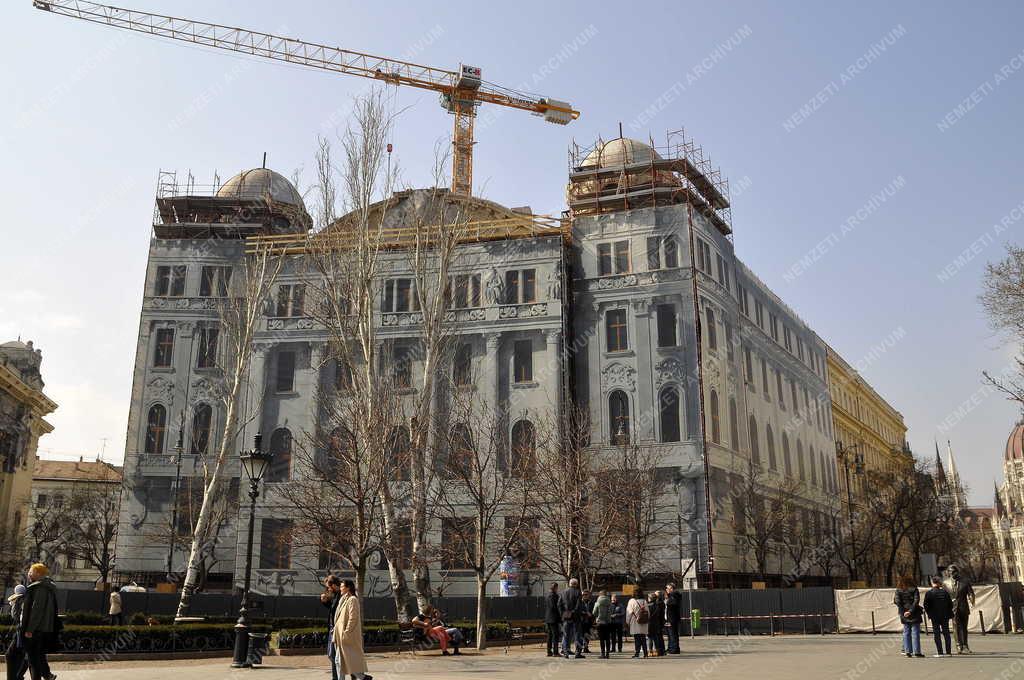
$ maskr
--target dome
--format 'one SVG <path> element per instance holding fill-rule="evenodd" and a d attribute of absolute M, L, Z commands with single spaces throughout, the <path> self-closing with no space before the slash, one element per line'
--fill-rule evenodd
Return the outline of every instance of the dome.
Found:
<path fill-rule="evenodd" d="M 615 167 L 639 163 L 645 163 L 654 160 L 661 160 L 661 156 L 648 144 L 633 139 L 621 137 L 610 141 L 599 143 L 596 147 L 581 163 L 581 167 L 585 168 L 594 167 Z"/>
<path fill-rule="evenodd" d="M 1019 460 L 1024 460 L 1024 421 L 1018 423 L 1010 435 L 1007 442 L 1004 456 L 1006 461 Z"/>
<path fill-rule="evenodd" d="M 304 208 L 302 197 L 292 183 L 280 174 L 265 168 L 258 168 L 242 172 L 226 181 L 217 191 L 217 197 L 224 198 L 255 199 L 268 197 L 275 202 L 298 206 Z"/>
<path fill-rule="evenodd" d="M 0 344 L 0 348 L 5 349 L 29 349 L 28 345 L 27 345 L 19 340 L 15 340 Z"/>

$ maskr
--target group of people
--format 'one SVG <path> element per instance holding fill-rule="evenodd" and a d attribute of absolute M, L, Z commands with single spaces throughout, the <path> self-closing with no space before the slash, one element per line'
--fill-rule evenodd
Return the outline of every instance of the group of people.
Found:
<path fill-rule="evenodd" d="M 610 658 L 612 652 L 623 652 L 623 640 L 627 630 L 634 643 L 634 658 L 680 653 L 679 634 L 682 611 L 682 597 L 673 584 L 667 584 L 664 592 L 656 591 L 647 596 L 638 588 L 624 606 L 617 595 L 610 595 L 603 589 L 595 599 L 590 591 L 581 590 L 578 579 L 573 578 L 560 594 L 558 584 L 552 584 L 546 600 L 545 619 L 547 638 L 547 657 L 558 656 L 581 658 L 590 653 L 589 644 L 595 628 L 600 646 L 600 658 Z M 666 632 L 668 637 L 667 650 L 665 642 Z"/>
<path fill-rule="evenodd" d="M 58 614 L 57 588 L 49 575 L 49 571 L 45 564 L 37 563 L 31 566 L 28 572 L 28 586 L 18 584 L 8 600 L 11 610 L 14 634 L 6 652 L 7 680 L 22 680 L 28 671 L 32 680 L 55 680 L 57 676 L 51 672 L 47 659 L 47 653 L 53 649 L 57 641 L 61 625 Z"/>
<path fill-rule="evenodd" d="M 357 596 L 355 583 L 347 579 L 341 579 L 331 573 L 324 581 L 325 589 L 320 598 L 321 602 L 328 610 L 327 654 L 331 663 L 332 680 L 341 680 L 349 674 L 355 680 L 373 680 L 368 672 L 363 646 L 363 630 L 361 604 Z"/>
<path fill-rule="evenodd" d="M 975 601 L 974 591 L 969 581 L 960 574 L 955 564 L 948 569 L 950 579 L 946 585 L 938 575 L 931 578 L 931 588 L 926 592 L 922 604 L 919 591 L 913 580 L 908 577 L 901 577 L 894 598 L 903 628 L 903 653 L 909 658 L 923 658 L 920 643 L 920 629 L 925 615 L 930 620 L 937 652 L 935 657 L 951 657 L 950 619 L 954 621 L 954 630 L 958 654 L 972 654 L 968 644 L 968 625 L 970 610 Z"/>

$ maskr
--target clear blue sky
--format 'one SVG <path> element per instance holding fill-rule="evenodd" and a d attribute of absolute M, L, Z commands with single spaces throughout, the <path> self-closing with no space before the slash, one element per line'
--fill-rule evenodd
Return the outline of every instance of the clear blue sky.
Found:
<path fill-rule="evenodd" d="M 1012 3 L 848 3 L 651 3 L 551 2 L 483 3 L 223 2 L 123 0 L 136 8 L 258 29 L 453 69 L 461 61 L 482 67 L 487 80 L 571 101 L 584 115 L 568 128 L 553 127 L 520 112 L 508 112 L 477 132 L 476 179 L 489 199 L 552 213 L 563 209 L 568 143 L 615 136 L 620 120 L 630 136 L 663 138 L 666 130 L 684 126 L 742 191 L 734 194 L 735 243 L 741 257 L 851 363 L 865 358 L 865 377 L 905 415 L 916 453 L 932 456 L 935 439 L 950 439 L 974 502 L 989 503 L 1005 440 L 1017 414 L 1013 404 L 980 390 L 982 370 L 1003 371 L 1016 351 L 992 337 L 975 301 L 985 260 L 1001 257 L 1003 242 L 1023 240 L 1015 209 L 1024 199 L 1019 126 L 1024 114 L 1023 7 Z M 316 136 L 337 128 L 353 95 L 366 90 L 369 82 L 160 41 L 43 13 L 21 0 L 0 8 L 3 106 L 0 110 L 0 186 L 4 187 L 3 239 L 0 243 L 0 336 L 32 338 L 43 350 L 47 391 L 61 406 L 51 419 L 57 429 L 40 443 L 44 454 L 94 456 L 107 437 L 107 458 L 118 460 L 123 449 L 143 276 L 157 170 L 191 168 L 200 183 L 259 165 L 266 150 L 270 166 L 287 175 L 302 167 L 309 183 Z M 408 183 L 427 184 L 434 143 L 447 137 L 452 122 L 429 93 L 402 89 L 397 102 L 406 107 L 393 141 Z M 980 252 L 944 280 L 937 275 L 974 242 Z M 798 277 L 791 267 L 820 244 Z M 992 227 L 1009 215 L 1010 223 L 998 236 Z"/>

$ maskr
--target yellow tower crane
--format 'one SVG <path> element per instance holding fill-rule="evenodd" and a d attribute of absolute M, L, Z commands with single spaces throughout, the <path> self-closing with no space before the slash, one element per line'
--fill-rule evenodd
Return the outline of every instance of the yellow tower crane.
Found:
<path fill-rule="evenodd" d="M 341 73 L 366 77 L 397 85 L 406 85 L 439 93 L 442 106 L 454 116 L 452 192 L 467 196 L 472 194 L 474 123 L 477 106 L 483 102 L 531 112 L 548 122 L 565 125 L 581 115 L 568 103 L 498 86 L 483 80 L 480 68 L 462 64 L 457 71 L 452 71 L 239 28 L 179 18 L 77 0 L 32 0 L 35 8 L 78 19 L 175 40 Z"/>

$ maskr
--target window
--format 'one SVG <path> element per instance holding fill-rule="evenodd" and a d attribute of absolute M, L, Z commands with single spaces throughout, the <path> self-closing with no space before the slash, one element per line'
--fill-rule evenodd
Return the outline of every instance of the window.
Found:
<path fill-rule="evenodd" d="M 738 299 L 741 312 L 749 318 L 750 315 L 749 310 L 749 300 L 748 291 L 742 286 L 738 284 Z"/>
<path fill-rule="evenodd" d="M 462 478 L 471 474 L 474 461 L 474 447 L 472 435 L 467 424 L 459 423 L 453 426 L 450 433 L 446 471 L 446 476 L 451 479 Z"/>
<path fill-rule="evenodd" d="M 809 447 L 808 451 L 810 474 L 812 484 L 817 485 L 818 483 L 817 465 L 815 453 L 813 448 Z"/>
<path fill-rule="evenodd" d="M 455 355 L 453 365 L 453 383 L 457 386 L 465 386 L 470 385 L 472 381 L 471 370 L 471 363 L 472 349 L 470 344 L 466 343 L 458 346 Z"/>
<path fill-rule="evenodd" d="M 783 459 L 784 465 L 784 470 L 787 477 L 791 477 L 792 473 L 791 456 L 788 435 L 783 431 L 782 438 Z"/>
<path fill-rule="evenodd" d="M 661 442 L 677 442 L 681 440 L 679 391 L 674 387 L 670 386 L 663 389 L 659 396 L 661 427 Z"/>
<path fill-rule="evenodd" d="M 719 399 L 716 390 L 710 390 L 709 404 L 711 421 L 711 437 L 713 442 L 717 444 L 721 443 L 721 427 L 719 409 Z"/>
<path fill-rule="evenodd" d="M 784 345 L 786 350 L 791 352 L 793 351 L 792 342 L 792 335 L 791 331 L 789 327 L 784 325 Z"/>
<path fill-rule="evenodd" d="M 200 404 L 196 408 L 193 414 L 190 453 L 194 455 L 204 455 L 208 453 L 211 432 L 213 411 L 211 406 L 207 404 Z"/>
<path fill-rule="evenodd" d="M 278 287 L 277 300 L 275 315 L 278 317 L 299 317 L 304 315 L 304 302 L 305 286 L 302 284 L 287 284 Z"/>
<path fill-rule="evenodd" d="M 782 410 L 786 409 L 784 398 L 783 385 L 781 371 L 776 369 L 775 371 L 777 394 L 779 405 Z"/>
<path fill-rule="evenodd" d="M 748 421 L 748 428 L 750 440 L 751 459 L 753 463 L 759 465 L 760 463 L 760 455 L 756 418 L 751 414 Z"/>
<path fill-rule="evenodd" d="M 704 273 L 711 274 L 711 253 L 709 245 L 701 238 L 696 239 L 697 251 L 697 256 L 696 260 L 698 269 Z"/>
<path fill-rule="evenodd" d="M 711 306 L 707 304 L 706 308 L 707 328 L 707 336 L 708 348 L 712 350 L 717 350 L 717 336 L 714 312 Z"/>
<path fill-rule="evenodd" d="M 383 288 L 382 313 L 399 313 L 419 310 L 419 302 L 412 279 L 406 278 L 384 280 Z"/>
<path fill-rule="evenodd" d="M 199 295 L 202 297 L 211 297 L 226 298 L 229 292 L 232 269 L 230 266 L 204 266 L 201 270 L 201 278 Z"/>
<path fill-rule="evenodd" d="M 648 270 L 657 270 L 663 268 L 678 268 L 678 249 L 676 240 L 672 237 L 649 237 L 647 240 L 647 260 Z"/>
<path fill-rule="evenodd" d="M 763 392 L 765 399 L 769 399 L 770 395 L 768 382 L 768 378 L 767 363 L 764 357 L 760 357 L 760 361 L 762 377 L 762 382 Z"/>
<path fill-rule="evenodd" d="M 618 351 L 624 351 L 628 349 L 628 338 L 626 320 L 626 309 L 614 309 L 606 311 L 606 329 L 607 351 L 611 352 Z"/>
<path fill-rule="evenodd" d="M 341 391 L 348 391 L 352 389 L 353 385 L 353 378 L 352 369 L 344 359 L 339 358 L 334 361 L 335 372 L 334 377 L 334 382 L 336 390 Z"/>
<path fill-rule="evenodd" d="M 778 325 L 778 321 L 775 315 L 770 313 L 769 316 L 770 334 L 773 340 L 777 342 L 779 341 Z"/>
<path fill-rule="evenodd" d="M 744 347 L 743 350 L 744 355 L 745 375 L 747 385 L 750 390 L 754 391 L 754 380 L 752 356 L 751 351 L 749 347 Z"/>
<path fill-rule="evenodd" d="M 727 290 L 731 290 L 729 275 L 729 267 L 725 260 L 721 255 L 716 253 L 717 279 Z"/>
<path fill-rule="evenodd" d="M 677 320 L 675 308 L 674 304 L 659 304 L 656 309 L 657 317 L 657 329 L 658 347 L 673 347 L 677 346 Z"/>
<path fill-rule="evenodd" d="M 447 549 L 442 552 L 441 567 L 447 570 L 471 569 L 473 565 L 468 556 L 472 553 L 476 542 L 476 526 L 473 517 L 455 518 L 447 517 L 442 519 L 442 543 Z"/>
<path fill-rule="evenodd" d="M 531 340 L 517 340 L 514 344 L 514 380 L 518 383 L 526 383 L 533 381 L 533 352 Z"/>
<path fill-rule="evenodd" d="M 504 521 L 506 541 L 511 547 L 509 553 L 519 561 L 521 569 L 532 570 L 541 568 L 541 544 L 540 521 L 537 517 L 526 517 L 520 522 L 517 517 L 506 516 Z"/>
<path fill-rule="evenodd" d="M 36 502 L 36 507 L 41 508 L 45 507 L 47 503 L 48 497 L 46 494 L 38 494 Z"/>
<path fill-rule="evenodd" d="M 266 518 L 261 521 L 259 564 L 259 569 L 291 569 L 291 542 L 292 524 L 291 520 Z"/>
<path fill-rule="evenodd" d="M 166 368 L 172 365 L 174 341 L 175 332 L 173 328 L 159 328 L 156 332 L 156 339 L 153 366 L 159 368 Z"/>
<path fill-rule="evenodd" d="M 515 304 L 536 302 L 536 273 L 534 269 L 510 270 L 505 273 L 505 304 Z"/>
<path fill-rule="evenodd" d="M 322 452 L 322 457 L 316 464 L 315 473 L 321 478 L 327 480 L 337 480 L 354 461 L 359 459 L 355 438 L 351 431 L 343 426 L 338 426 L 331 431 L 327 443 L 326 450 Z M 389 449 L 388 463 L 396 464 L 395 452 Z M 389 445 L 393 443 L 389 441 Z"/>
<path fill-rule="evenodd" d="M 151 407 L 148 412 L 147 419 L 146 434 L 144 451 L 148 454 L 160 454 L 164 453 L 164 447 L 166 431 L 166 410 L 164 406 L 157 404 Z"/>
<path fill-rule="evenodd" d="M 510 472 L 514 476 L 526 476 L 526 473 L 533 469 L 535 462 L 535 454 L 536 436 L 535 429 L 531 422 L 523 420 L 518 422 L 513 426 L 511 440 Z"/>
<path fill-rule="evenodd" d="M 766 426 L 766 437 L 768 458 L 768 462 L 770 469 L 775 470 L 777 465 L 776 460 L 776 450 L 773 430 L 769 422 Z"/>
<path fill-rule="evenodd" d="M 801 441 L 797 438 L 796 445 L 796 453 L 798 472 L 799 479 L 802 481 L 806 479 L 805 464 L 803 454 L 803 449 Z"/>
<path fill-rule="evenodd" d="M 764 329 L 763 308 L 762 304 L 759 300 L 755 300 L 755 320 L 758 327 Z"/>
<path fill-rule="evenodd" d="M 518 304 L 520 293 L 519 278 L 519 271 L 513 270 L 505 272 L 505 304 Z"/>
<path fill-rule="evenodd" d="M 296 353 L 293 351 L 279 351 L 276 355 L 275 391 L 279 393 L 285 393 L 294 391 L 294 382 L 296 362 Z"/>
<path fill-rule="evenodd" d="M 448 290 L 449 298 L 448 303 L 449 307 L 454 309 L 475 308 L 481 306 L 481 274 L 460 274 L 449 277 L 449 286 Z"/>
<path fill-rule="evenodd" d="M 729 421 L 731 445 L 733 449 L 738 451 L 740 448 L 740 442 L 738 421 L 737 408 L 735 398 L 730 397 L 729 404 Z"/>
<path fill-rule="evenodd" d="M 213 368 L 217 366 L 217 354 L 219 331 L 218 327 L 208 326 L 200 326 L 198 330 L 198 339 L 197 368 Z"/>
<path fill-rule="evenodd" d="M 157 267 L 157 275 L 154 295 L 160 297 L 180 297 L 185 295 L 185 280 L 187 271 L 187 267 L 183 265 L 176 265 L 174 266 L 161 266 Z"/>
<path fill-rule="evenodd" d="M 629 408 L 628 398 L 624 392 L 619 389 L 610 393 L 609 398 L 609 408 L 610 440 L 612 444 L 628 444 L 630 435 Z"/>
<path fill-rule="evenodd" d="M 406 346 L 396 345 L 392 347 L 392 377 L 395 387 L 401 389 L 407 389 L 411 387 L 412 381 L 412 355 Z"/>
<path fill-rule="evenodd" d="M 292 442 L 291 432 L 286 428 L 278 428 L 271 434 L 270 451 L 273 457 L 266 473 L 266 482 L 281 482 L 289 480 L 291 476 Z"/>
<path fill-rule="evenodd" d="M 805 361 L 804 352 L 804 344 L 802 338 L 798 336 L 797 339 L 797 354 L 800 361 L 803 362 Z"/>
<path fill-rule="evenodd" d="M 727 356 L 727 361 L 732 362 L 735 357 L 732 332 L 732 325 L 728 322 L 724 322 L 724 327 Z"/>
<path fill-rule="evenodd" d="M 393 468 L 395 478 L 402 481 L 408 481 L 411 477 L 411 443 L 409 431 L 406 427 L 401 425 L 392 428 L 388 444 L 388 458 Z"/>
<path fill-rule="evenodd" d="M 797 391 L 795 379 L 791 379 L 789 382 L 790 386 L 791 399 L 792 399 L 791 403 L 793 407 L 794 412 L 798 411 Z"/>
<path fill-rule="evenodd" d="M 624 240 L 611 243 L 606 243 L 598 244 L 598 255 L 599 275 L 603 276 L 607 275 L 629 273 L 631 270 L 630 266 L 629 245 L 629 240 Z"/>

